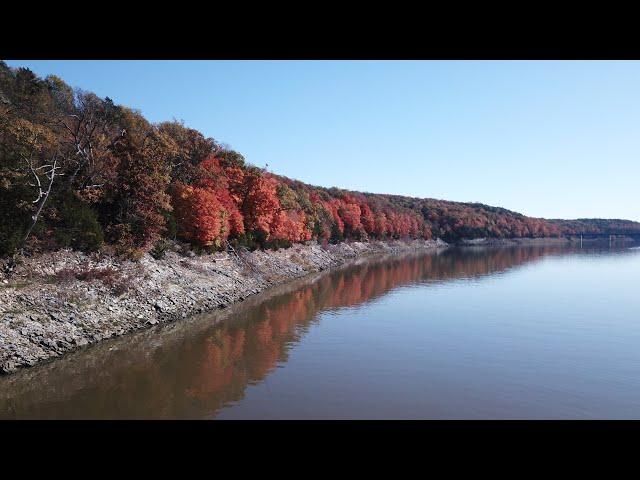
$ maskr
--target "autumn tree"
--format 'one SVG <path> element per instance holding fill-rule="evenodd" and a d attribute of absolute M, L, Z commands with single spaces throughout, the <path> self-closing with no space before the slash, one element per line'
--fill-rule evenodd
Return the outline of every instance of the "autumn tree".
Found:
<path fill-rule="evenodd" d="M 361 208 L 351 196 L 344 196 L 340 201 L 337 212 L 344 225 L 344 232 L 347 237 L 352 238 L 360 239 L 364 231 L 361 221 Z"/>
<path fill-rule="evenodd" d="M 167 190 L 171 179 L 171 160 L 175 153 L 175 145 L 169 137 L 147 122 L 138 113 L 128 110 L 123 113 L 125 117 L 123 133 L 111 148 L 111 163 L 115 173 L 109 189 L 109 198 L 101 207 L 101 213 L 106 222 L 106 228 L 110 241 L 118 244 L 124 253 L 136 253 L 149 247 L 159 238 L 166 225 L 165 212 L 171 210 L 170 198 Z"/>
<path fill-rule="evenodd" d="M 275 180 L 259 172 L 254 171 L 245 176 L 245 181 L 246 195 L 243 202 L 242 208 L 242 212 L 244 216 L 245 228 L 247 232 L 254 232 L 261 238 L 268 239 L 275 214 L 280 210 L 280 203 L 277 196 L 277 184 Z"/>
<path fill-rule="evenodd" d="M 16 248 L 26 242 L 38 221 L 54 187 L 63 173 L 64 159 L 56 142 L 53 133 L 46 127 L 32 123 L 27 120 L 18 119 L 4 119 L 0 124 L 2 143 L 5 157 L 10 157 L 0 172 L 2 204 L 9 202 L 12 195 L 19 195 L 15 206 L 6 210 L 6 214 L 20 216 L 27 212 L 30 217 L 29 221 L 23 223 L 24 231 L 3 241 L 13 245 L 6 244 L 5 248 Z M 15 189 L 13 182 L 19 185 Z"/>
<path fill-rule="evenodd" d="M 206 188 L 186 185 L 178 181 L 174 184 L 172 192 L 172 201 L 178 227 L 178 235 L 183 239 L 201 246 L 220 246 L 225 236 L 223 229 L 225 219 L 223 209 L 214 192 Z"/>
<path fill-rule="evenodd" d="M 175 146 L 175 150 L 170 161 L 172 169 L 172 176 L 174 180 L 187 184 L 195 183 L 199 175 L 198 166 L 206 159 L 215 153 L 221 148 L 214 139 L 205 137 L 204 135 L 196 130 L 186 127 L 182 122 L 174 121 L 169 122 L 163 122 L 158 125 L 158 131 L 172 140 Z"/>

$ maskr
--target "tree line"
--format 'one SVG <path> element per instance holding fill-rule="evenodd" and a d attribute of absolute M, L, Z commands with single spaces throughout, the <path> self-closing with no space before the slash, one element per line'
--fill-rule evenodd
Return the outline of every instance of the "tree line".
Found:
<path fill-rule="evenodd" d="M 538 237 L 580 233 L 589 230 L 625 229 L 640 232 L 640 223 L 616 221 L 552 221 L 527 217 L 504 209 L 484 205 L 356 192 L 313 186 L 275 174 L 248 164 L 239 152 L 176 121 L 154 124 L 146 120 L 139 112 L 80 89 L 73 89 L 57 76 L 39 77 L 26 68 L 13 69 L 0 61 L 0 255 L 69 247 L 90 252 L 108 246 L 118 253 L 135 258 L 161 244 L 164 238 L 179 239 L 199 249 L 216 250 L 231 245 L 253 249 L 278 247 L 311 240 L 334 243 L 347 240 L 426 238 L 440 237 L 446 240 L 480 237 Z"/>

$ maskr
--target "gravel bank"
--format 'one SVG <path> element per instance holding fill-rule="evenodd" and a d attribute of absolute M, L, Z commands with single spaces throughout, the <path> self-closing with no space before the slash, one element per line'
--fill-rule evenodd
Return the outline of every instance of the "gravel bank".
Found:
<path fill-rule="evenodd" d="M 10 277 L 0 278 L 0 372 L 7 373 L 58 357 L 71 350 L 160 323 L 166 323 L 217 308 L 223 308 L 271 287 L 305 275 L 343 264 L 352 259 L 368 255 L 443 248 L 448 244 L 439 241 L 344 243 L 323 248 L 318 244 L 300 245 L 276 251 L 243 252 L 238 256 L 225 253 L 189 257 L 171 250 L 159 261 L 146 254 L 139 262 L 119 261 L 112 257 L 63 251 L 27 259 Z"/>

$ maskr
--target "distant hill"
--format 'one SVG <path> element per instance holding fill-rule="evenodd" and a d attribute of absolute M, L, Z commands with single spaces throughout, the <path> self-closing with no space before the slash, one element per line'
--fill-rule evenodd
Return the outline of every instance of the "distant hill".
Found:
<path fill-rule="evenodd" d="M 564 235 L 579 234 L 603 234 L 626 235 L 640 235 L 640 223 L 628 220 L 620 219 L 603 219 L 592 218 L 588 219 L 581 219 L 571 220 L 553 219 L 548 221 L 559 227 Z"/>

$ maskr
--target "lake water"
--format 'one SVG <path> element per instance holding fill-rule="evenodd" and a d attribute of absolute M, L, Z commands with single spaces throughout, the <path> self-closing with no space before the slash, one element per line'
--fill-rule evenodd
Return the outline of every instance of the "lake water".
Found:
<path fill-rule="evenodd" d="M 99 344 L 51 363 L 0 378 L 0 418 L 170 418 L 225 419 L 586 419 L 640 418 L 640 249 L 572 249 L 560 247 L 468 248 L 367 260 L 333 271 L 325 272 L 264 293 L 231 308 Z"/>

